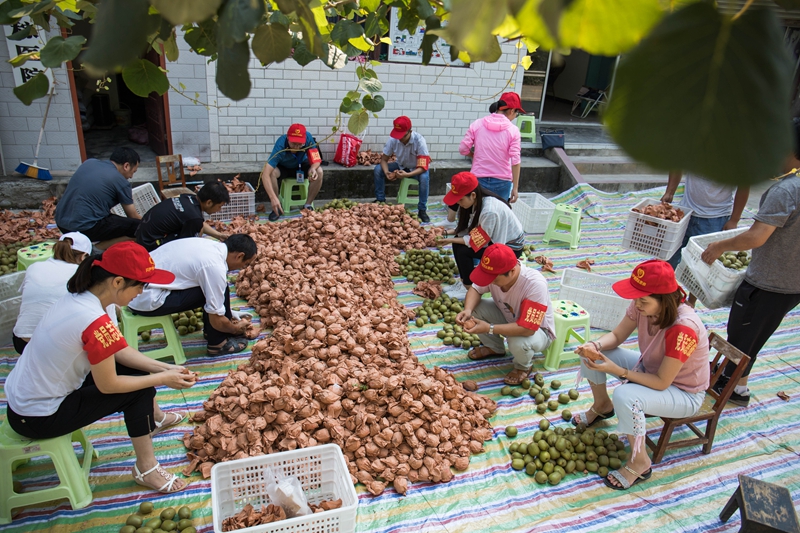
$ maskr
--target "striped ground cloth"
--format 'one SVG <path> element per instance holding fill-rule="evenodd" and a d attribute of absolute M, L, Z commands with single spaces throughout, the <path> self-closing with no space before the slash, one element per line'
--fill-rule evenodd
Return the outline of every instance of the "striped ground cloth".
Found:
<path fill-rule="evenodd" d="M 500 397 L 503 377 L 510 367 L 510 359 L 471 363 L 463 350 L 444 346 L 435 338 L 438 326 L 410 327 L 411 344 L 423 363 L 444 367 L 463 379 L 478 380 L 481 392 L 498 401 L 498 411 L 493 421 L 496 439 L 486 443 L 486 453 L 473 457 L 469 468 L 447 484 L 414 484 L 403 498 L 390 489 L 379 497 L 373 497 L 359 486 L 358 532 L 400 533 L 405 532 L 617 532 L 621 531 L 682 532 L 738 531 L 738 515 L 723 525 L 717 515 L 738 484 L 737 476 L 743 474 L 788 487 L 797 506 L 800 500 L 800 419 L 800 386 L 794 370 L 800 365 L 800 309 L 795 309 L 762 351 L 750 381 L 752 398 L 749 408 L 729 407 L 721 418 L 712 454 L 705 456 L 698 446 L 668 453 L 651 478 L 625 493 L 607 489 L 597 475 L 570 475 L 556 487 L 537 485 L 530 476 L 512 470 L 507 449 L 510 443 L 501 430 L 510 423 L 520 428 L 517 440 L 530 439 L 540 419 L 530 398 Z M 194 509 L 199 532 L 211 532 L 211 484 L 195 473 L 188 490 L 175 496 L 158 495 L 133 484 L 130 473 L 135 459 L 120 416 L 107 418 L 86 429 L 100 456 L 90 469 L 94 500 L 87 508 L 75 511 L 64 501 L 17 510 L 12 525 L 0 526 L 0 532 L 116 532 L 142 500 L 152 501 L 156 507 L 187 505 Z M 565 244 L 542 245 L 540 235 L 529 235 L 527 241 L 554 261 L 557 274 L 546 274 L 553 298 L 557 297 L 561 271 L 588 257 L 595 258 L 595 272 L 623 279 L 644 256 L 619 248 L 628 209 L 643 197 L 659 198 L 662 191 L 654 190 L 620 194 L 601 193 L 583 184 L 553 199 L 584 208 L 582 245 L 572 252 Z M 184 341 L 189 367 L 202 376 L 197 386 L 187 391 L 159 390 L 158 399 L 165 408 L 195 411 L 230 370 L 245 359 L 247 354 L 209 359 L 198 334 Z M 181 437 L 188 425 L 159 434 L 155 439 L 157 457 L 167 469 L 177 472 L 187 464 Z M 14 476 L 27 489 L 54 483 L 53 469 L 43 460 L 21 467 Z M 728 309 L 711 311 L 697 306 L 708 329 L 724 335 Z M 576 361 L 568 360 L 558 372 L 545 374 L 548 381 L 555 378 L 570 386 L 576 378 Z M 0 385 L 17 360 L 12 348 L 0 348 Z M 411 294 L 412 284 L 396 279 L 401 301 L 409 306 L 418 305 L 421 299 Z M 574 412 L 586 409 L 591 403 L 587 381 L 580 385 L 581 398 L 568 406 Z M 438 204 L 429 206 L 435 222 L 443 220 L 444 208 Z M 653 418 L 649 426 L 650 437 L 657 437 L 660 425 Z M 552 423 L 563 424 L 558 413 L 547 412 Z M 777 391 L 784 391 L 792 398 L 786 403 L 776 396 Z M 606 423 L 607 430 L 615 430 L 614 418 Z M 0 390 L 0 408 L 6 405 Z M 689 435 L 685 430 L 674 437 Z"/>

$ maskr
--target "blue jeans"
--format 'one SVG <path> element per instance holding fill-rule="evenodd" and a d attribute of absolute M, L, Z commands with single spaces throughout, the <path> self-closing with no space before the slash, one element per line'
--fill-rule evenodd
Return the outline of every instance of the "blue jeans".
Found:
<path fill-rule="evenodd" d="M 708 234 L 721 231 L 730 218 L 729 216 L 718 217 L 714 218 L 702 218 L 692 215 L 689 222 L 681 247 L 667 262 L 675 269 L 681 261 L 681 251 L 688 243 L 690 237 Z"/>
<path fill-rule="evenodd" d="M 488 177 L 484 177 L 482 178 L 478 178 L 479 184 L 486 189 L 496 194 L 508 202 L 513 188 L 513 181 L 503 179 Z"/>
<path fill-rule="evenodd" d="M 429 194 L 429 171 L 426 171 L 421 174 L 411 177 L 419 182 L 419 197 L 418 210 L 425 211 Z M 385 191 L 385 184 L 386 176 L 380 164 L 374 167 L 374 183 L 377 201 L 386 202 Z M 401 168 L 399 164 L 395 162 L 387 164 L 390 172 L 398 170 Z M 404 169 L 408 172 L 410 170 Z"/>

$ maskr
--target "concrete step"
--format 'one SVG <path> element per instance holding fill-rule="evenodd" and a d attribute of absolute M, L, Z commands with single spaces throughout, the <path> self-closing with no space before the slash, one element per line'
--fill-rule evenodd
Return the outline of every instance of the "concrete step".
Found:
<path fill-rule="evenodd" d="M 597 189 L 608 192 L 625 192 L 648 189 L 658 187 L 666 186 L 668 178 L 667 174 L 654 174 L 650 173 L 632 174 L 582 174 L 583 179 L 588 183 Z"/>
<path fill-rule="evenodd" d="M 581 174 L 654 174 L 656 172 L 646 165 L 638 162 L 624 155 L 601 155 L 570 155 L 570 159 Z"/>

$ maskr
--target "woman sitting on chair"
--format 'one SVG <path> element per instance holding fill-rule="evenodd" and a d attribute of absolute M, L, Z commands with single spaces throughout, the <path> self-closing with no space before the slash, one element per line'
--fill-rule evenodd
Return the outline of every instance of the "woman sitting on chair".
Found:
<path fill-rule="evenodd" d="M 136 456 L 133 472 L 136 483 L 165 493 L 178 492 L 188 485 L 182 480 L 161 468 L 155 457 L 151 435 L 182 422 L 184 415 L 162 412 L 155 401 L 156 387 L 162 385 L 175 389 L 190 388 L 195 382 L 195 376 L 185 368 L 156 361 L 129 347 L 105 310 L 111 304 L 125 306 L 141 292 L 145 283 L 168 284 L 174 280 L 173 273 L 156 269 L 152 259 L 143 247 L 131 241 L 110 246 L 103 254 L 85 259 L 67 284 L 68 292 L 46 312 L 5 383 L 5 391 L 8 401 L 7 418 L 12 430 L 30 439 L 47 439 L 66 435 L 113 413 L 123 412 L 126 425 Z"/>
<path fill-rule="evenodd" d="M 621 297 L 633 300 L 620 324 L 611 332 L 575 349 L 581 356 L 580 376 L 587 378 L 591 386 L 594 402 L 588 411 L 575 416 L 572 423 L 591 426 L 599 420 L 618 416 L 618 433 L 626 435 L 632 447 L 632 457 L 622 469 L 612 471 L 603 482 L 614 490 L 624 490 L 652 475 L 651 461 L 644 448 L 647 415 L 681 418 L 695 414 L 703 403 L 710 376 L 708 339 L 706 329 L 695 311 L 684 302 L 685 294 L 676 281 L 672 267 L 666 261 L 650 260 L 637 266 L 629 279 L 616 282 L 612 288 Z M 619 347 L 637 328 L 640 354 Z M 613 400 L 609 397 L 606 382 L 607 373 L 618 377 L 623 383 L 614 390 Z"/>

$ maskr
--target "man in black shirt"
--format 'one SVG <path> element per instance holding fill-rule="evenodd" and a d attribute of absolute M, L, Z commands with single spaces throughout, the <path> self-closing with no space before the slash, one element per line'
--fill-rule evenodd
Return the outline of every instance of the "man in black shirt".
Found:
<path fill-rule="evenodd" d="M 228 203 L 230 199 L 229 193 L 223 183 L 217 181 L 207 183 L 195 194 L 183 194 L 177 197 L 164 200 L 149 210 L 144 216 L 136 234 L 136 241 L 150 252 L 162 245 L 173 240 L 207 234 L 221 241 L 225 241 L 226 235 L 218 232 L 204 222 L 203 213 L 212 214 L 220 211 L 224 204 Z"/>

